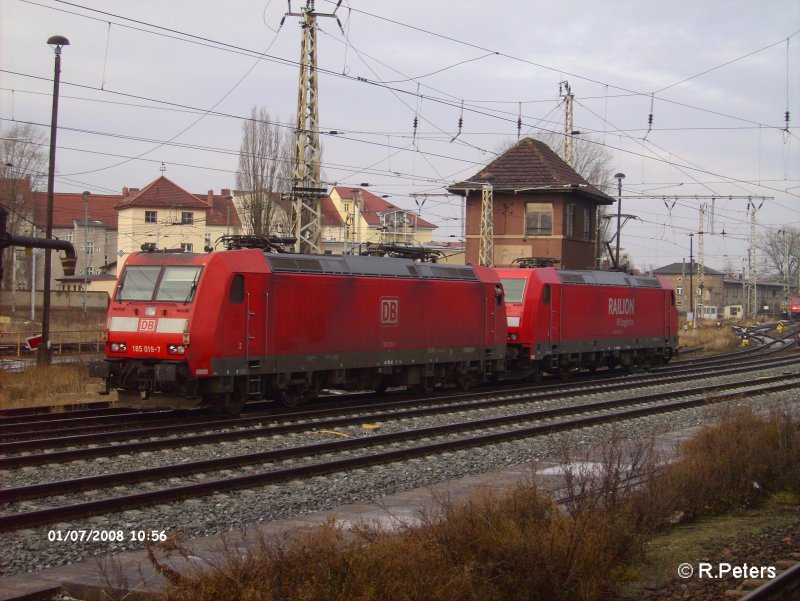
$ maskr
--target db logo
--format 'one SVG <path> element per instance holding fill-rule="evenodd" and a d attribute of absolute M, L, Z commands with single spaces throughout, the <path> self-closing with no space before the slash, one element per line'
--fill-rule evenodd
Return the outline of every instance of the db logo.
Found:
<path fill-rule="evenodd" d="M 143 318 L 139 320 L 139 328 L 138 326 L 139 331 L 152 332 L 156 332 L 156 319 L 147 319 Z"/>
<path fill-rule="evenodd" d="M 381 300 L 381 325 L 395 325 L 399 324 L 399 299 L 395 297 L 383 297 Z"/>

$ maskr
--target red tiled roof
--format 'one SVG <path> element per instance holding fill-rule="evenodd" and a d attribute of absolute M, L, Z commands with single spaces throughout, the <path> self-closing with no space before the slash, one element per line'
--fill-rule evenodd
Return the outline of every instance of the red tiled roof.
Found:
<path fill-rule="evenodd" d="M 210 226 L 229 226 L 232 228 L 241 228 L 241 222 L 230 193 L 224 194 L 229 190 L 223 190 L 222 194 L 217 195 L 210 191 L 206 198 L 211 198 L 211 208 L 207 215 L 206 224 Z M 203 195 L 195 195 L 196 198 L 202 200 Z"/>
<path fill-rule="evenodd" d="M 320 201 L 322 226 L 339 227 L 344 226 L 344 222 L 339 213 L 336 209 L 330 196 L 324 196 Z"/>
<path fill-rule="evenodd" d="M 491 183 L 495 191 L 537 193 L 535 192 L 578 191 L 593 197 L 603 204 L 612 204 L 614 200 L 590 184 L 543 142 L 528 137 L 521 140 L 473 176 L 448 188 L 452 192 L 463 195 L 466 190 L 480 190 L 482 182 Z"/>
<path fill-rule="evenodd" d="M 353 200 L 357 191 L 365 206 L 361 211 L 361 215 L 369 225 L 378 226 L 382 225 L 380 217 L 383 213 L 400 210 L 413 215 L 413 212 L 399 207 L 363 189 L 355 189 L 347 187 L 336 187 L 335 189 L 342 200 Z M 419 217 L 415 221 L 418 228 L 435 229 L 439 226 L 437 226 Z"/>
<path fill-rule="evenodd" d="M 121 199 L 116 206 L 117 210 L 133 207 L 162 208 L 180 207 L 186 209 L 192 209 L 209 210 L 211 207 L 209 203 L 188 192 L 164 176 L 161 176 L 142 189 Z"/>
<path fill-rule="evenodd" d="M 82 194 L 66 193 L 53 193 L 53 229 L 72 229 L 75 221 L 84 222 L 84 203 Z M 105 195 L 91 194 L 87 197 L 88 213 L 88 220 L 93 221 L 100 221 L 109 229 L 118 229 L 118 214 L 114 207 L 121 197 L 117 195 Z M 32 192 L 31 198 L 33 205 L 33 220 L 37 227 L 44 229 L 46 225 L 47 192 Z"/>

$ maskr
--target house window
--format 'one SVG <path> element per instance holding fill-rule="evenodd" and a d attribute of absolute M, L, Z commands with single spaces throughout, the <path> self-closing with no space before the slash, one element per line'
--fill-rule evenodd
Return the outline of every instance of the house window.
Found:
<path fill-rule="evenodd" d="M 683 296 L 683 288 L 682 286 L 678 286 L 677 288 L 676 286 L 675 293 L 679 296 Z"/>
<path fill-rule="evenodd" d="M 525 227 L 525 232 L 526 236 L 545 236 L 552 235 L 552 203 L 526 202 Z"/>
<path fill-rule="evenodd" d="M 87 255 L 92 255 L 94 251 L 94 243 L 95 242 L 91 241 L 87 243 L 85 249 Z"/>
<path fill-rule="evenodd" d="M 145 211 L 145 223 L 157 223 L 157 211 Z"/>
<path fill-rule="evenodd" d="M 64 240 L 68 242 L 73 242 L 74 240 L 74 232 L 71 230 L 67 230 L 69 231 L 65 232 Z"/>
<path fill-rule="evenodd" d="M 207 248 L 211 248 L 211 234 L 207 232 L 204 236 L 204 246 Z"/>
<path fill-rule="evenodd" d="M 574 235 L 575 208 L 575 203 L 569 203 L 566 207 L 565 235 L 568 237 L 573 237 Z"/>
<path fill-rule="evenodd" d="M 183 252 L 187 252 L 189 253 L 193 252 L 193 244 L 189 243 L 181 243 L 181 249 Z"/>
<path fill-rule="evenodd" d="M 193 214 L 194 213 L 185 211 L 181 213 L 181 224 L 188 225 L 194 224 L 193 223 Z"/>
<path fill-rule="evenodd" d="M 592 211 L 588 208 L 584 208 L 583 213 L 583 240 L 591 240 L 592 224 Z"/>

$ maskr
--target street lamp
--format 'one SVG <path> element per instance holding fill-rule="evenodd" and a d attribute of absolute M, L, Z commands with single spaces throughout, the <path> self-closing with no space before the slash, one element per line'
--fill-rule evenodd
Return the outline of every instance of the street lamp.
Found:
<path fill-rule="evenodd" d="M 83 310 L 84 318 L 86 318 L 87 312 L 87 298 L 88 278 L 89 256 L 89 241 L 88 218 L 88 198 L 91 193 L 88 191 L 83 191 L 82 196 L 84 207 L 84 261 L 83 296 Z"/>
<path fill-rule="evenodd" d="M 621 191 L 622 181 L 626 176 L 622 173 L 618 173 L 613 176 L 617 179 L 618 185 L 618 203 L 617 222 L 615 263 L 618 270 L 620 267 L 620 241 L 621 219 L 622 189 Z"/>
<path fill-rule="evenodd" d="M 693 237 L 694 233 L 689 233 L 688 235 L 690 239 L 690 252 L 689 275 L 690 312 L 688 316 L 688 320 L 691 324 L 693 330 L 695 327 L 696 321 L 694 315 L 695 308 L 694 305 L 693 269 Z"/>
<path fill-rule="evenodd" d="M 55 165 L 57 121 L 60 77 L 61 49 L 71 43 L 66 37 L 57 35 L 49 38 L 46 43 L 53 48 L 55 56 L 53 95 L 52 108 L 47 197 L 45 238 L 49 241 L 52 237 L 53 219 L 53 196 Z M 50 341 L 49 337 L 50 305 L 51 296 L 50 285 L 52 268 L 51 261 L 51 249 L 46 247 L 45 253 L 42 321 L 42 339 L 38 350 L 37 365 L 50 364 Z"/>

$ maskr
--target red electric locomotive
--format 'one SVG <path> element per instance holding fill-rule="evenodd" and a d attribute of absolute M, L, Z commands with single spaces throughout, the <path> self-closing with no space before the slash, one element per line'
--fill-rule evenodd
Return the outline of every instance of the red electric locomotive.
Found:
<path fill-rule="evenodd" d="M 790 300 L 789 315 L 790 319 L 795 321 L 800 320 L 800 298 L 791 298 Z"/>
<path fill-rule="evenodd" d="M 359 256 L 301 255 L 268 253 L 256 248 L 205 253 L 142 252 L 130 255 L 118 280 L 107 318 L 106 361 L 92 365 L 92 375 L 105 378 L 107 391 L 117 391 L 121 405 L 145 408 L 212 406 L 236 414 L 248 399 L 278 398 L 291 407 L 315 396 L 321 388 L 370 389 L 406 385 L 428 390 L 439 383 L 466 386 L 503 370 L 507 332 L 502 290 L 496 273 L 488 268 L 415 263 L 410 260 Z"/>
<path fill-rule="evenodd" d="M 508 323 L 508 361 L 510 369 L 537 379 L 542 372 L 556 373 L 565 378 L 572 369 L 595 369 L 603 365 L 612 369 L 620 366 L 630 369 L 636 366 L 644 367 L 669 361 L 676 351 L 678 321 L 674 295 L 669 280 L 646 276 L 633 276 L 618 272 L 557 270 L 552 268 L 513 268 L 496 270 L 504 286 Z"/>

